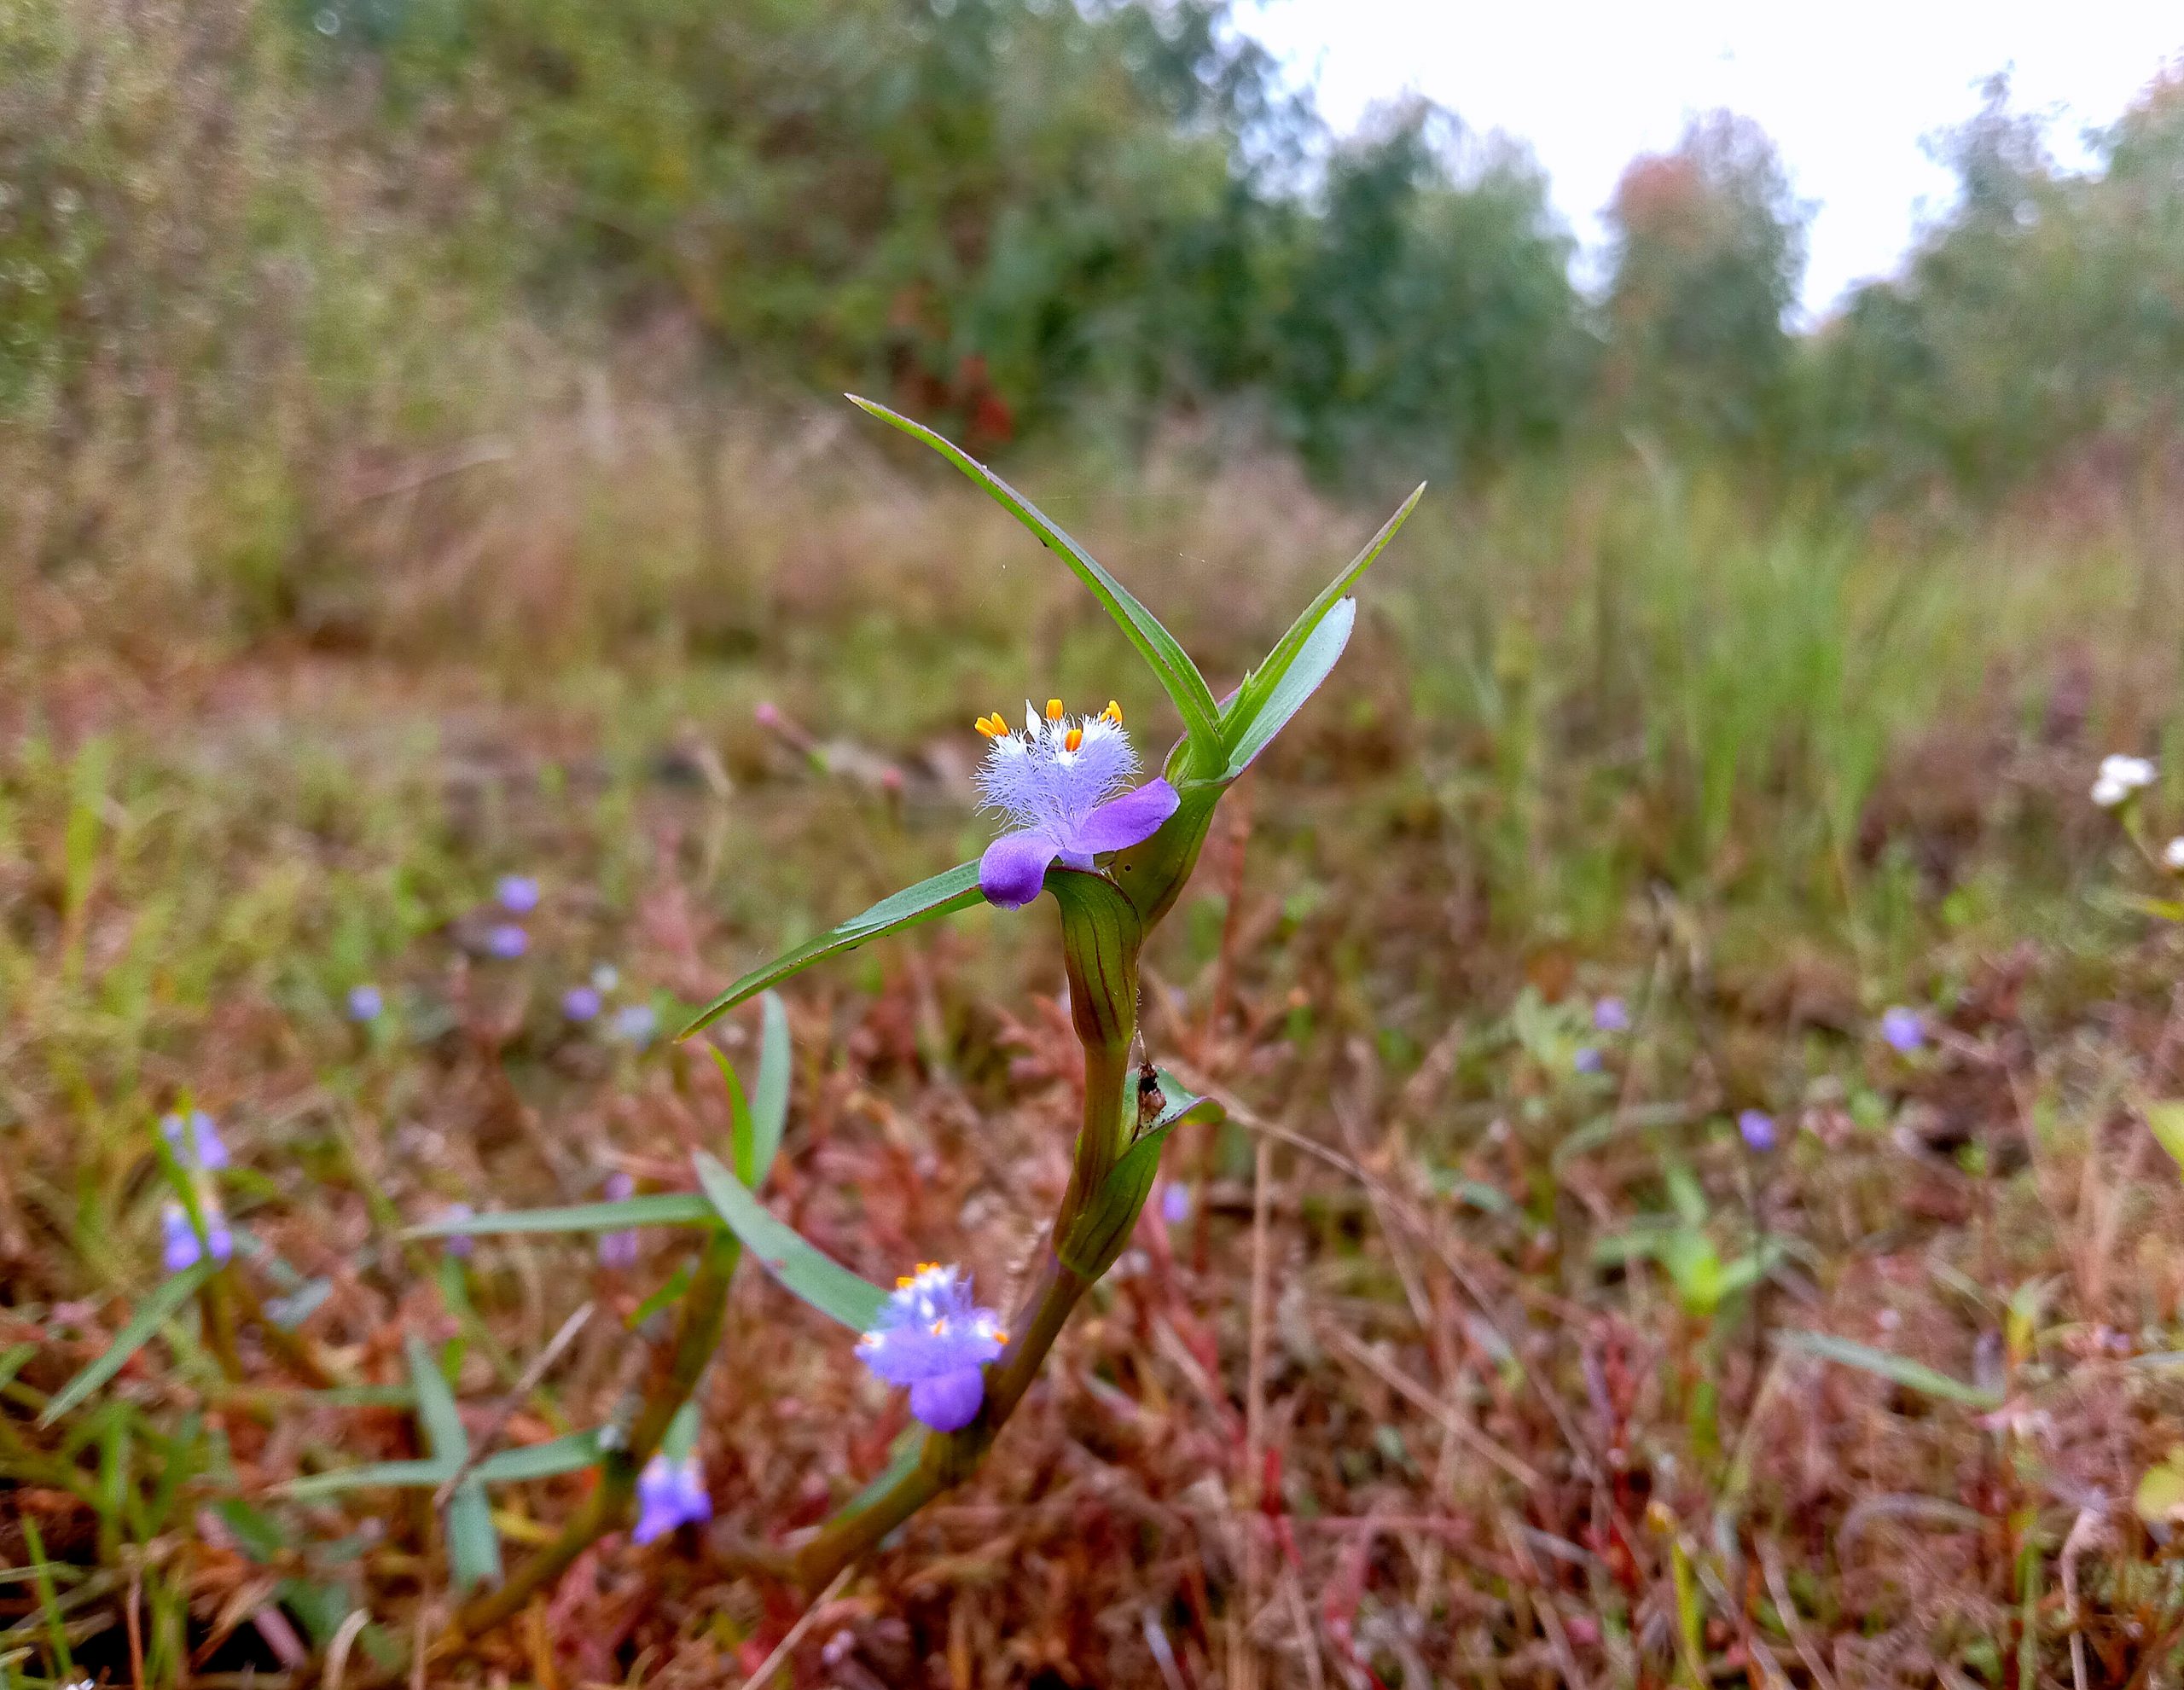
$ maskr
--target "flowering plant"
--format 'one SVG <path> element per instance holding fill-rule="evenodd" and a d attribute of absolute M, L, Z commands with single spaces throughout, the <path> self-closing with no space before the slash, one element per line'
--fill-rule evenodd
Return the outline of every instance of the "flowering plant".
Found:
<path fill-rule="evenodd" d="M 603 1200 L 548 1210 L 479 1212 L 457 1203 L 408 1235 L 444 1241 L 443 1267 L 457 1282 L 478 1240 L 500 1234 L 591 1234 L 602 1275 L 622 1274 L 641 1257 L 640 1228 L 695 1228 L 695 1257 L 644 1306 L 653 1356 L 644 1388 L 607 1425 L 491 1455 L 474 1449 L 440 1362 L 414 1334 L 406 1348 L 423 1459 L 375 1462 L 307 1474 L 286 1488 L 296 1500 L 367 1488 L 427 1487 L 435 1493 L 455 1583 L 468 1594 L 439 1648 L 516 1614 L 606 1533 L 627 1528 L 644 1545 L 712 1517 L 697 1446 L 696 1391 L 721 1343 L 730 1279 L 746 1249 L 786 1287 L 854 1333 L 845 1347 L 887 1385 L 905 1387 L 918 1432 L 903 1440 L 891 1468 L 777 1565 L 808 1588 L 824 1587 L 926 1501 L 972 1472 L 1022 1398 L 1076 1304 L 1120 1254 L 1155 1183 L 1162 1147 L 1176 1124 L 1212 1110 L 1138 1055 L 1139 952 L 1188 881 L 1222 798 L 1324 681 L 1347 644 L 1356 615 L 1350 591 L 1415 507 L 1421 487 L 1300 614 L 1263 660 L 1223 699 L 1159 619 L 1030 502 L 937 433 L 863 399 L 863 409 L 933 448 L 1023 523 L 1090 589 L 1161 684 L 1183 732 L 1147 779 L 1117 704 L 1072 717 L 1059 698 L 1027 708 L 1020 733 L 996 713 L 976 723 L 987 744 L 977 789 L 1004 825 L 983 855 L 897 893 L 731 984 L 680 1031 L 684 1040 L 754 998 L 763 1006 L 759 1058 L 751 1093 L 714 1047 L 730 1109 L 726 1161 L 701 1148 L 691 1159 L 696 1191 L 640 1191 L 624 1172 L 604 1182 Z M 928 1262 L 883 1291 L 831 1259 L 772 1216 L 758 1199 L 787 1124 L 790 1054 L 787 1013 L 770 987 L 811 964 L 979 903 L 1020 911 L 1049 893 L 1055 903 L 1072 1026 L 1083 1054 L 1083 1104 L 1067 1187 L 1013 1317 L 979 1304 L 960 1269 Z M 218 1176 L 229 1156 L 209 1115 L 170 1117 L 157 1145 L 174 1199 L 160 1218 L 166 1286 L 110 1349 L 51 1401 L 48 1420 L 65 1412 L 111 1377 L 166 1313 L 196 1295 L 218 1349 L 232 1350 L 230 1298 L 250 1317 L 264 1315 L 241 1269 L 264 1248 L 222 1217 Z M 487 1487 L 587 1469 L 599 1477 L 557 1537 L 506 1573 Z M 478 955 L 513 961 L 531 949 L 526 918 L 541 903 L 537 880 L 508 875 L 469 939 Z M 561 996 L 563 1019 L 581 1025 L 602 1014 L 612 970 Z M 270 1319 L 259 1322 L 314 1385 L 333 1379 L 310 1348 Z M 616 1012 L 614 1037 L 642 1049 L 658 1025 L 648 1004 Z M 367 1028 L 389 1012 L 378 986 L 351 990 L 347 1013 Z M 539 1357 L 547 1366 L 587 1308 Z"/>

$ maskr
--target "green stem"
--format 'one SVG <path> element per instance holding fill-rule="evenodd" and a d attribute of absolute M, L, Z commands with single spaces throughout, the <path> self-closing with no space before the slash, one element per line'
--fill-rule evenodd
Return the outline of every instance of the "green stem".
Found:
<path fill-rule="evenodd" d="M 1066 1264 L 1054 1252 L 1087 1208 L 1100 1199 L 1134 1127 L 1130 1053 L 1136 1030 L 1140 926 L 1135 912 L 1107 882 L 1065 873 L 1049 880 L 1061 904 L 1072 1019 L 1086 1057 L 1083 1110 L 1068 1185 L 1036 1280 L 1019 1308 L 1004 1356 L 988 1368 L 985 1397 L 977 1418 L 957 1432 L 926 1432 L 915 1463 L 834 1516 L 795 1554 L 793 1577 L 808 1590 L 819 1591 L 926 1504 L 973 1472 L 1031 1384 L 1070 1315 L 1094 1280 Z"/>
<path fill-rule="evenodd" d="M 553 1543 L 542 1549 L 498 1588 L 477 1596 L 458 1611 L 448 1628 L 453 1640 L 477 1636 L 521 1610 L 533 1595 L 549 1587 L 592 1544 L 622 1524 L 627 1515 L 640 1472 L 659 1446 L 674 1417 L 694 1393 L 720 1340 L 731 1279 L 741 1253 L 739 1241 L 723 1230 L 710 1234 L 681 1306 L 677 1332 L 664 1367 L 656 1373 L 631 1426 L 624 1445 L 606 1456 L 597 1486 Z"/>

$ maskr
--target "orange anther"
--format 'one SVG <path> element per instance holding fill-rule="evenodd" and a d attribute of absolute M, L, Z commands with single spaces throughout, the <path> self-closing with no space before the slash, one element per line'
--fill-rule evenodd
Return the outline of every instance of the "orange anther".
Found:
<path fill-rule="evenodd" d="M 981 735 L 990 739 L 996 739 L 1003 736 L 1008 730 L 997 714 L 992 717 L 979 717 L 973 724 Z"/>
<path fill-rule="evenodd" d="M 1080 728 L 1071 728 L 1065 736 L 1065 746 L 1067 751 L 1073 752 L 1080 749 L 1083 738 L 1083 729 Z"/>
<path fill-rule="evenodd" d="M 1062 719 L 1065 713 L 1063 701 L 1058 698 L 1050 698 L 1046 703 L 1046 716 L 1048 722 L 1054 723 L 1059 723 Z"/>
<path fill-rule="evenodd" d="M 1118 701 L 1111 700 L 1101 714 L 1103 719 L 1107 720 L 1118 728 L 1123 726 L 1123 711 Z"/>

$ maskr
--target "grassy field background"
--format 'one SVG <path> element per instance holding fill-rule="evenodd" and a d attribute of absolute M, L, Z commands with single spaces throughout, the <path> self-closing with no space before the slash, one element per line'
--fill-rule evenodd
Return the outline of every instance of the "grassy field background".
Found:
<path fill-rule="evenodd" d="M 2056 166 L 2001 89 L 1954 146 L 1964 201 L 1828 325 L 1792 335 L 1801 214 L 1763 135 L 1721 117 L 1625 177 L 1612 284 L 1582 298 L 1528 155 L 1420 108 L 1328 137 L 1215 3 L 405 4 L 33 0 L 0 17 L 0 1686 L 465 1684 L 1040 1687 L 2156 1686 L 2184 1668 L 2184 1187 L 2149 1125 L 2184 1089 L 2184 922 L 2154 853 L 2184 826 L 2182 83 L 2158 80 L 2083 172 Z M 340 1468 L 421 1457 L 442 1385 L 476 1451 L 518 1455 L 628 1411 L 694 1235 L 479 1237 L 468 1254 L 410 1233 L 447 1215 L 682 1192 L 732 1118 L 705 1042 L 668 1035 L 745 969 L 982 847 L 973 718 L 1025 698 L 1119 704 L 1154 758 L 1180 725 L 1096 604 L 979 492 L 821 388 L 852 382 L 969 440 L 1153 606 L 1225 691 L 1426 471 L 1426 500 L 1371 574 L 1342 665 L 1233 796 L 1145 974 L 1151 1054 L 1228 1114 L 1177 1133 L 1147 1214 L 983 1467 L 813 1606 L 775 1557 L 880 1471 L 906 1417 L 835 1329 L 759 1273 L 740 1275 L 695 1436 L 712 1519 L 642 1547 L 613 1533 L 506 1626 L 408 1668 L 448 1613 L 458 1571 L 431 1487 L 338 1489 Z M 971 911 L 799 975 L 783 991 L 794 1070 L 771 1211 L 869 1280 L 948 1260 L 1008 1307 L 1066 1182 L 1081 1076 L 1050 916 Z M 165 1269 L 166 1115 L 215 1118 L 238 1259 L 206 1296 Z M 588 1471 L 496 1482 L 487 1534 L 513 1565 L 585 1504 Z M 2128 829 L 2088 796 L 2111 752 L 2156 761 Z M 761 1022 L 744 1010 L 707 1037 L 751 1081 Z"/>
<path fill-rule="evenodd" d="M 1429 501 L 1364 589 L 1362 629 L 1336 679 L 1240 797 L 1150 965 L 1153 1049 L 1232 1103 L 1233 1121 L 1170 1153 L 1175 1219 L 1152 1218 L 978 1482 L 920 1518 L 822 1617 L 801 1670 L 832 1683 L 1660 1681 L 1704 1659 L 1760 1681 L 2018 1681 L 2156 1670 L 2180 1621 L 2173 1571 L 2128 1502 L 2175 1432 L 2179 1192 L 2139 1112 L 2174 1077 L 2175 938 L 2131 904 L 2148 878 L 2085 792 L 2102 752 L 2175 743 L 2175 517 L 2119 503 L 1905 539 L 1747 513 L 1721 483 L 1629 469 Z M 599 1268 L 585 1242 L 485 1240 L 463 1262 L 396 1235 L 443 1211 L 585 1200 L 615 1170 L 667 1190 L 725 1122 L 706 1065 L 613 1017 L 645 1005 L 661 1027 L 774 950 L 974 849 L 969 718 L 1025 693 L 1119 698 L 1152 744 L 1173 728 L 1096 607 L 997 510 L 820 414 L 733 454 L 734 579 L 677 558 L 688 502 L 661 462 L 547 433 L 470 468 L 394 466 L 409 510 L 358 518 L 340 616 L 265 636 L 147 584 L 88 615 L 63 586 L 21 596 L 5 703 L 5 1170 L 12 1559 L 52 1571 L 11 1583 L 16 1672 L 105 1672 L 281 1673 L 352 1607 L 398 1636 L 446 1588 L 428 1517 L 383 1500 L 285 1505 L 280 1483 L 331 1463 L 410 1453 L 405 1413 L 317 1403 L 251 1330 L 237 1380 L 182 1321 L 55 1429 L 26 1417 L 112 1337 L 158 1276 L 157 1118 L 185 1102 L 213 1112 L 235 1153 L 232 1217 L 270 1247 L 262 1294 L 320 1287 L 303 1328 L 354 1383 L 398 1385 L 404 1334 L 432 1339 L 479 1420 L 578 1303 L 598 1312 L 501 1435 L 517 1444 L 604 1418 L 630 1381 L 627 1321 L 678 1259 L 659 1234 L 634 1269 Z M 1046 924 L 986 913 L 863 952 L 789 989 L 798 1077 L 776 1210 L 868 1277 L 938 1255 L 1003 1292 L 1066 1174 L 1072 1055 Z M 614 1540 L 476 1666 L 543 1681 L 707 1682 L 757 1664 L 799 1607 L 745 1559 L 872 1474 L 898 1423 L 831 1328 L 754 1277 L 702 1399 L 712 1527 L 640 1552 Z M 1175 624 L 1220 685 L 1368 526 L 1269 465 L 1102 483 L 1037 468 L 1020 478 Z M 480 954 L 498 875 L 541 883 L 521 960 Z M 512 1549 L 567 1509 L 569 1480 L 495 1496 Z M 620 977 L 600 1021 L 570 1025 L 560 997 L 605 962 Z M 1925 1047 L 1899 1053 L 1876 1030 L 1891 1004 L 1920 1012 Z M 1731 1123 L 1745 1108 L 1773 1116 L 1779 1141 L 1756 1153 Z M 387 1007 L 359 1026 L 345 1002 L 369 982 Z M 1629 1007 L 1628 1031 L 1594 1030 L 1603 997 Z"/>

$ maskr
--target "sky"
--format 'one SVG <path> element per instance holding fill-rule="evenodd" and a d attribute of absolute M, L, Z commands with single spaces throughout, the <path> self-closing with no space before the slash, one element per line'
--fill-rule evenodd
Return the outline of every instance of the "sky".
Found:
<path fill-rule="evenodd" d="M 1954 178 L 1925 154 L 1921 140 L 1975 113 L 1987 76 L 2008 68 L 2018 109 L 2050 114 L 2058 155 L 2078 162 L 2083 129 L 2110 123 L 2184 46 L 2184 5 L 2175 0 L 1244 0 L 1241 21 L 1317 91 L 1320 110 L 1339 132 L 1351 129 L 1374 104 L 1414 91 L 1438 102 L 1477 130 L 1500 129 L 1529 142 L 1550 176 L 1555 205 L 1596 258 L 1602 232 L 1599 217 L 1624 166 L 1635 154 L 1673 147 L 1688 115 L 1725 107 L 1757 120 L 1776 142 L 1800 198 L 1815 203 L 1804 299 L 1808 315 L 1822 315 L 1851 283 L 1895 270 L 1924 217 L 1947 208 Z"/>

